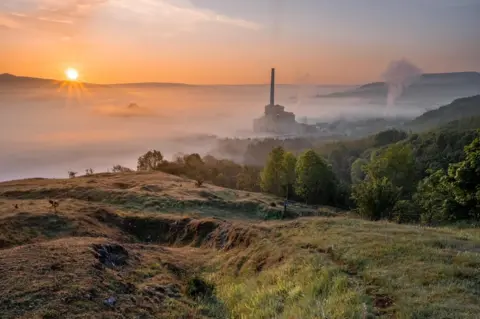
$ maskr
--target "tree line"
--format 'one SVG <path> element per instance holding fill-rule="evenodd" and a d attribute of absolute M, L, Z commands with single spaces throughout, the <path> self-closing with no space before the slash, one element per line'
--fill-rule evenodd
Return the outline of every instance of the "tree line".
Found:
<path fill-rule="evenodd" d="M 281 145 L 284 141 L 263 140 L 250 145 L 263 145 L 261 153 L 265 152 L 265 148 L 271 147 L 262 164 L 241 164 L 225 159 L 219 159 L 209 155 L 202 157 L 198 154 L 179 155 L 171 161 L 166 161 L 160 151 L 149 151 L 138 159 L 138 171 L 158 170 L 195 179 L 198 185 L 207 182 L 223 187 L 251 191 L 261 191 L 294 200 L 312 204 L 328 205 L 355 210 L 364 217 L 373 220 L 386 219 L 399 222 L 418 222 L 433 224 L 464 220 L 479 220 L 480 190 L 476 177 L 480 171 L 479 131 L 447 128 L 442 128 L 425 133 L 412 134 L 392 129 L 358 140 L 316 144 L 311 140 L 302 144 L 296 144 L 293 150 Z M 312 148 L 299 150 L 308 145 Z M 286 146 L 293 146 L 289 141 Z"/>

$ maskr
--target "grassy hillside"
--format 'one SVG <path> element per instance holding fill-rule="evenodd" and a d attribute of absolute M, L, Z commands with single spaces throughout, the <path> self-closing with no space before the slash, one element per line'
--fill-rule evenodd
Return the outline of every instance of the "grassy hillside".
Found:
<path fill-rule="evenodd" d="M 432 228 L 363 221 L 350 214 L 293 204 L 288 220 L 264 220 L 277 215 L 281 199 L 267 195 L 231 190 L 209 185 L 197 188 L 193 181 L 160 173 L 127 173 L 123 174 L 102 174 L 66 180 L 33 179 L 0 183 L 0 312 L 3 318 L 474 318 L 479 313 L 480 277 L 480 229 Z M 53 209 L 47 200 L 59 201 L 58 209 Z M 293 218 L 307 215 L 319 216 Z"/>

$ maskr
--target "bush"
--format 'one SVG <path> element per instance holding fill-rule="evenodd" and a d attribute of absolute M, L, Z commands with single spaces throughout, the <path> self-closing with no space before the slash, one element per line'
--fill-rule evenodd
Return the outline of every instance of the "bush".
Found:
<path fill-rule="evenodd" d="M 408 200 L 398 200 L 395 204 L 392 210 L 392 214 L 393 220 L 399 223 L 415 223 L 419 221 L 420 217 L 420 209 L 414 201 Z"/>
<path fill-rule="evenodd" d="M 387 178 L 384 177 L 379 180 L 375 179 L 362 182 L 353 186 L 352 191 L 352 198 L 356 204 L 358 213 L 362 216 L 371 220 L 392 219 L 393 209 L 400 197 L 401 189 L 393 185 Z"/>

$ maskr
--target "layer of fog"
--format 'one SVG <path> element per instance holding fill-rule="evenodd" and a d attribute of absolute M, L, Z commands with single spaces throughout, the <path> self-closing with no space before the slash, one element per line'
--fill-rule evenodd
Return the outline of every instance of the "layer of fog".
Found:
<path fill-rule="evenodd" d="M 210 146 L 188 137 L 193 135 L 206 134 L 222 137 L 252 137 L 252 120 L 262 115 L 269 96 L 268 86 L 195 86 L 189 87 L 128 88 L 52 89 L 0 89 L 0 180 L 5 180 L 30 177 L 66 177 L 68 169 L 82 173 L 87 167 L 99 171 L 105 171 L 116 163 L 135 168 L 137 157 L 150 149 L 159 149 L 168 159 L 178 152 L 207 152 Z M 369 105 L 357 100 L 317 99 L 314 95 L 349 89 L 345 87 L 320 87 L 311 85 L 289 86 L 278 85 L 277 90 L 277 102 L 296 114 L 298 120 L 303 122 L 306 117 L 309 123 L 330 121 L 342 117 L 351 119 L 383 116 L 384 110 L 375 105 Z M 389 107 L 388 115 L 413 117 L 424 111 L 419 109 Z"/>

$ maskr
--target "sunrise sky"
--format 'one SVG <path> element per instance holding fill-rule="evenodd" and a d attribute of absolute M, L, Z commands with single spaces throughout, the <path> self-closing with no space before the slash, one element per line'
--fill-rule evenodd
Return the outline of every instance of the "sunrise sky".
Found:
<path fill-rule="evenodd" d="M 314 83 L 351 84 L 379 80 L 383 71 L 391 60 L 406 58 L 426 72 L 480 71 L 480 0 L 143 0 L 0 0 L 0 73 L 61 79 L 66 69 L 72 67 L 78 70 L 82 81 L 105 83 L 158 81 L 200 84 L 233 84 L 266 83 L 270 66 L 277 66 L 279 82 L 290 83 L 307 80 Z"/>

